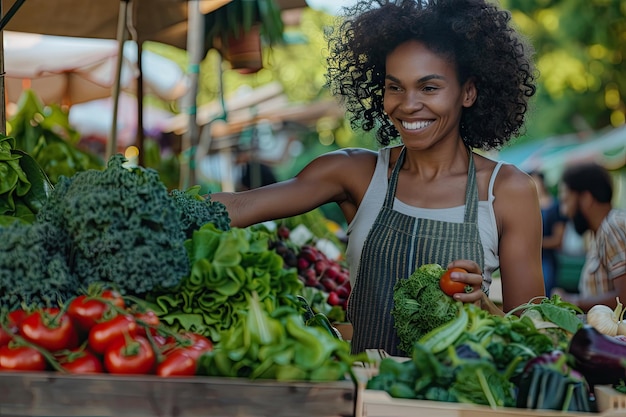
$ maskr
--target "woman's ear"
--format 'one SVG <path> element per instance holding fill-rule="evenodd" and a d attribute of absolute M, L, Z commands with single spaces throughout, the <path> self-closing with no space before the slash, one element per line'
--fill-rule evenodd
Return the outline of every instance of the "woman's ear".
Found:
<path fill-rule="evenodd" d="M 463 94 L 463 102 L 462 100 L 463 107 L 467 108 L 472 106 L 476 100 L 477 96 L 477 89 L 473 78 L 470 78 L 464 83 L 462 88 Z"/>

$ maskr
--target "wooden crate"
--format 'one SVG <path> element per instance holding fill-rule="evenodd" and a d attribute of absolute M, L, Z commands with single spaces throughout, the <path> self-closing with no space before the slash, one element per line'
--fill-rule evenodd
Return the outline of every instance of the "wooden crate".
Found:
<path fill-rule="evenodd" d="M 621 393 L 613 388 L 612 386 L 606 385 L 600 385 L 595 387 L 594 392 L 595 390 L 596 399 L 599 411 L 608 414 L 626 416 L 626 395 Z"/>
<path fill-rule="evenodd" d="M 357 377 L 357 402 L 355 410 L 355 417 L 413 417 L 417 416 L 440 417 L 599 417 L 618 416 L 614 414 L 607 414 L 572 412 L 564 412 L 548 410 L 535 410 L 516 408 L 507 408 L 499 407 L 494 409 L 487 406 L 470 404 L 408 399 L 399 399 L 391 397 L 387 392 L 383 391 L 366 389 L 367 381 L 379 372 L 377 366 L 382 358 L 389 357 L 398 361 L 406 361 L 410 358 L 388 356 L 385 351 L 375 350 L 365 351 L 372 362 L 368 367 L 355 367 L 354 372 Z M 622 410 L 622 417 L 626 416 L 626 410 Z"/>
<path fill-rule="evenodd" d="M 67 375 L 51 372 L 0 372 L 0 416 L 95 417 L 211 416 L 240 417 L 322 416 L 345 417 L 354 415 L 356 402 L 356 384 L 351 380 L 323 383 L 303 382 L 253 381 L 241 378 L 196 377 L 184 378 L 162 378 L 154 376 L 119 376 L 107 374 L 89 375 Z"/>
<path fill-rule="evenodd" d="M 563 412 L 547 410 L 533 410 L 514 408 L 492 408 L 485 406 L 469 404 L 453 403 L 421 400 L 401 399 L 392 398 L 389 394 L 383 391 L 369 390 L 361 390 L 358 395 L 360 399 L 357 408 L 357 417 L 413 417 L 417 416 L 440 417 L 595 417 L 604 416 L 604 414 Z"/>

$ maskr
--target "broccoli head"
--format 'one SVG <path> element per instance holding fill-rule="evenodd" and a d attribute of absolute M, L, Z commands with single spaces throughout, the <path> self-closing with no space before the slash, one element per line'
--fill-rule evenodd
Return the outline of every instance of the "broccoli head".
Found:
<path fill-rule="evenodd" d="M 31 224 L 16 222 L 8 226 L 0 228 L 0 259 L 0 307 L 10 310 L 16 309 L 24 305 L 31 307 L 47 307 L 58 306 L 59 301 L 64 300 L 76 294 L 80 282 L 71 274 L 66 260 L 69 248 L 67 244 L 68 237 L 63 230 L 49 223 Z"/>
<path fill-rule="evenodd" d="M 218 230 L 225 231 L 230 230 L 230 220 L 225 205 L 219 202 L 210 200 L 210 195 L 208 199 L 199 194 L 200 186 L 194 186 L 185 191 L 174 189 L 169 192 L 180 212 L 181 217 L 182 227 L 188 239 L 192 237 L 193 231 L 198 229 L 207 223 L 213 223 Z"/>
<path fill-rule="evenodd" d="M 37 217 L 37 222 L 50 224 L 67 232 L 71 253 L 68 259 L 69 268 L 84 288 L 92 283 L 105 282 L 114 284 L 122 293 L 140 295 L 159 287 L 167 288 L 175 286 L 189 271 L 189 260 L 184 244 L 186 237 L 181 222 L 179 210 L 155 170 L 138 167 L 124 167 L 125 158 L 120 154 L 111 157 L 105 170 L 89 170 L 76 173 L 71 178 L 61 177 Z"/>
<path fill-rule="evenodd" d="M 439 286 L 439 279 L 445 271 L 443 267 L 437 264 L 427 264 L 419 266 L 407 279 L 400 279 L 394 286 L 394 305 L 391 312 L 394 319 L 396 331 L 400 340 L 399 348 L 410 355 L 412 351 L 414 343 L 431 330 L 444 324 L 456 318 L 459 308 L 455 300 L 443 292 Z"/>

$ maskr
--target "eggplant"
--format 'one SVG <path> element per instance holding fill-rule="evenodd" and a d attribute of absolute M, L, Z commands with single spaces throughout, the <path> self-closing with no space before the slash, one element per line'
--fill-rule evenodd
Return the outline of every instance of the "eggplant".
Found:
<path fill-rule="evenodd" d="M 615 338 L 604 334 L 600 332 L 590 325 L 585 325 L 574 334 L 570 342 L 568 350 L 574 360 L 573 368 L 580 372 L 591 386 L 598 385 L 612 385 L 617 384 L 622 380 L 626 379 L 626 343 Z"/>

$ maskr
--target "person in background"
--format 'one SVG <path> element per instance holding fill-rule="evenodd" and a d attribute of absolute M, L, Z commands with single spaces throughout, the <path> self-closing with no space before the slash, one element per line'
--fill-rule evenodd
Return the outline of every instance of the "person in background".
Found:
<path fill-rule="evenodd" d="M 580 279 L 578 294 L 568 293 L 557 287 L 552 293 L 560 295 L 562 299 L 580 307 L 583 311 L 587 311 L 596 304 L 603 304 L 615 309 L 617 296 L 622 301 L 626 300 L 626 212 L 612 207 L 613 189 L 612 179 L 607 169 L 596 163 L 587 163 L 568 167 L 563 173 L 559 186 L 559 195 L 563 213 L 572 220 L 577 233 L 581 235 L 587 232 L 592 233 Z"/>
<path fill-rule="evenodd" d="M 561 248 L 567 219 L 560 212 L 560 207 L 558 199 L 549 192 L 545 182 L 545 177 L 543 173 L 538 171 L 532 171 L 530 174 L 536 184 L 539 197 L 543 227 L 542 232 L 543 237 L 542 244 L 542 268 L 546 295 L 550 295 L 556 284 L 556 280 L 558 272 L 558 262 L 557 253 Z"/>
<path fill-rule="evenodd" d="M 353 128 L 375 132 L 381 149 L 377 151 L 353 148 L 340 149 L 315 158 L 293 178 L 253 190 L 236 193 L 213 193 L 210 197 L 225 204 L 234 227 L 243 227 L 264 221 L 298 215 L 330 202 L 338 204 L 347 222 L 349 238 L 346 253 L 352 287 L 347 314 L 354 328 L 351 343 L 353 354 L 369 349 L 383 349 L 392 355 L 402 355 L 391 312 L 395 282 L 409 277 L 419 266 L 430 263 L 463 268 L 466 272 L 454 272 L 451 278 L 471 286 L 472 292 L 454 294 L 454 299 L 467 303 L 482 302 L 485 307 L 492 273 L 500 269 L 505 311 L 545 294 L 541 266 L 541 217 L 536 189 L 531 177 L 513 165 L 486 158 L 473 150 L 494 150 L 522 132 L 529 100 L 536 90 L 532 48 L 512 26 L 510 13 L 485 0 L 363 0 L 343 9 L 343 20 L 328 36 L 329 48 L 327 79 L 329 88 L 345 105 Z"/>

